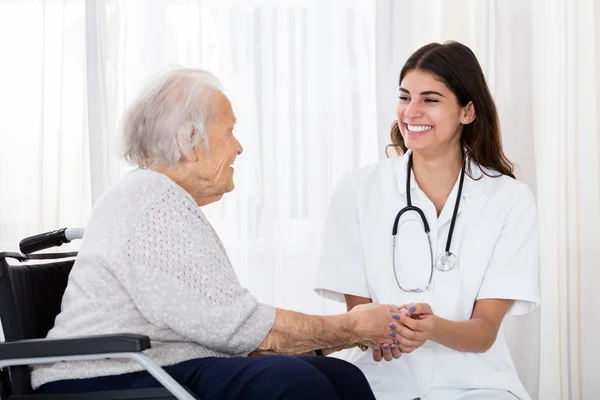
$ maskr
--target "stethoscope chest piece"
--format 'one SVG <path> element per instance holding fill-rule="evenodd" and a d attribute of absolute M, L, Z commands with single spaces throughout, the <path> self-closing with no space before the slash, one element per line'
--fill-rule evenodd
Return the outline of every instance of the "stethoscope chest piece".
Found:
<path fill-rule="evenodd" d="M 445 272 L 452 270 L 457 264 L 457 257 L 451 251 L 446 251 L 437 257 L 436 260 L 435 265 L 438 270 Z"/>

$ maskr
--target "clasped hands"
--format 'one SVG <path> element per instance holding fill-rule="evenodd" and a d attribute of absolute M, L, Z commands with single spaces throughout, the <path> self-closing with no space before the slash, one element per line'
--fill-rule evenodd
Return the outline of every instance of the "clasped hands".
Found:
<path fill-rule="evenodd" d="M 389 324 L 391 330 L 390 335 L 394 338 L 394 343 L 371 347 L 374 360 L 378 362 L 383 359 L 387 361 L 400 358 L 403 353 L 410 353 L 421 346 L 428 340 L 432 339 L 434 327 L 434 316 L 430 306 L 424 302 L 417 304 L 409 304 L 398 307 L 397 312 L 392 315 L 395 321 Z M 360 345 L 361 350 L 365 351 L 370 348 L 365 345 Z"/>

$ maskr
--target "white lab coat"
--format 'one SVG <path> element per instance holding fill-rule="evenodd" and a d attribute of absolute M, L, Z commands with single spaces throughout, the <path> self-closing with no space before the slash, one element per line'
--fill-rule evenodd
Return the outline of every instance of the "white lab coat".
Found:
<path fill-rule="evenodd" d="M 315 289 L 321 296 L 343 302 L 345 293 L 370 298 L 375 302 L 386 304 L 429 303 L 436 315 L 451 320 L 469 320 L 477 299 L 496 298 L 515 299 L 509 314 L 526 314 L 539 305 L 539 250 L 536 209 L 533 196 L 527 186 L 509 177 L 490 178 L 482 174 L 478 166 L 471 161 L 472 175 L 479 180 L 465 176 L 463 192 L 450 249 L 458 258 L 457 266 L 448 272 L 434 271 L 432 289 L 422 293 L 407 293 L 400 290 L 395 281 L 392 263 L 392 226 L 398 210 L 406 206 L 406 171 L 409 151 L 405 156 L 388 159 L 345 175 L 338 184 L 331 202 L 325 230 L 318 274 Z M 530 399 L 517 375 L 501 328 L 495 343 L 490 350 L 483 354 L 459 352 L 430 341 L 410 354 L 404 354 L 399 360 L 374 362 L 370 351 L 353 350 L 350 360 L 362 369 L 379 400 L 420 398 L 427 400 L 486 398 L 491 399 Z M 402 217 L 397 239 L 398 278 L 404 287 L 425 287 L 430 273 L 429 248 L 418 214 L 411 212 Z M 411 182 L 412 203 L 422 209 L 430 226 L 434 259 L 444 251 L 458 189 L 458 180 L 438 218 L 433 204 L 420 189 L 412 175 Z M 494 171 L 486 170 L 490 174 L 498 175 Z"/>

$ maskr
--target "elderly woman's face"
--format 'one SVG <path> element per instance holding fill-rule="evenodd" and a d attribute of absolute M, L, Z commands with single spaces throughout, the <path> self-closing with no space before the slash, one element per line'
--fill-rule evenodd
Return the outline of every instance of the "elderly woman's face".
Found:
<path fill-rule="evenodd" d="M 211 121 L 207 126 L 208 150 L 206 152 L 205 143 L 200 143 L 195 150 L 198 162 L 198 170 L 201 179 L 207 184 L 206 190 L 210 191 L 209 195 L 220 195 L 232 191 L 234 188 L 233 176 L 234 170 L 232 166 L 237 156 L 241 154 L 243 150 L 241 145 L 233 134 L 233 130 L 236 120 L 231 104 L 225 95 L 220 92 L 216 92 L 213 96 L 213 104 L 215 108 Z"/>

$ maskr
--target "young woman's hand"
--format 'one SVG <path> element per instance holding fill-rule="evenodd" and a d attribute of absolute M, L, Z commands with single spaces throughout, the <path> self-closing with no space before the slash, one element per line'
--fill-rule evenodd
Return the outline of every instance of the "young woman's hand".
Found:
<path fill-rule="evenodd" d="M 428 340 L 432 339 L 435 325 L 435 317 L 429 304 L 423 303 L 411 304 L 406 306 L 407 312 L 400 314 L 400 318 L 394 329 L 396 333 L 396 339 L 402 351 L 408 353 L 421 346 Z"/>

